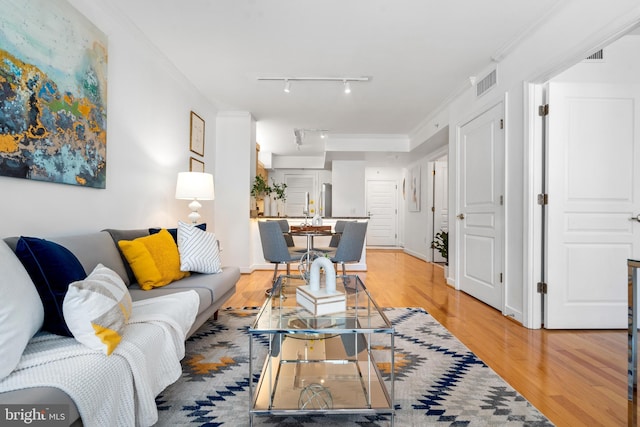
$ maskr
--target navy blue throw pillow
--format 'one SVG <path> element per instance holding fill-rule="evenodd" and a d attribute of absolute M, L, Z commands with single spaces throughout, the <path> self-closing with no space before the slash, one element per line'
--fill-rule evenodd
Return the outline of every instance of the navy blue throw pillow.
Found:
<path fill-rule="evenodd" d="M 37 289 L 44 307 L 44 321 L 42 329 L 60 335 L 73 337 L 65 322 L 62 309 L 63 301 L 70 283 L 85 279 L 87 275 L 83 267 L 75 255 L 66 248 L 56 243 L 42 239 L 30 237 L 22 237 L 18 240 L 15 252 L 27 271 Z"/>
<path fill-rule="evenodd" d="M 172 229 L 167 229 L 167 230 L 171 235 L 176 243 L 177 243 L 177 228 L 170 228 Z M 162 230 L 162 228 L 149 228 L 149 234 L 155 234 Z M 206 223 L 201 223 L 203 224 L 197 224 L 196 227 L 204 231 L 206 231 Z"/>

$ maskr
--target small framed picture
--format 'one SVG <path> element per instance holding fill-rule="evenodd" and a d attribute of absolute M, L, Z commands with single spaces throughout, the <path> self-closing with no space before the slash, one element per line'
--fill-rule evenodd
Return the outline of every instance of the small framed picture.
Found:
<path fill-rule="evenodd" d="M 190 157 L 190 165 L 189 170 L 192 172 L 204 172 L 205 170 L 205 163 L 193 157 Z"/>
<path fill-rule="evenodd" d="M 190 124 L 190 151 L 191 151 L 201 156 L 204 156 L 205 133 L 205 121 L 195 113 L 196 112 L 191 111 Z"/>

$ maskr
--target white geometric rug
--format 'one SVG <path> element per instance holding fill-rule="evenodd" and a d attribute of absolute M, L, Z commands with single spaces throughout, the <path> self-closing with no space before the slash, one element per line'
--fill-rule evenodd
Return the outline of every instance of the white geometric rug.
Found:
<path fill-rule="evenodd" d="M 423 309 L 409 308 L 387 308 L 384 312 L 395 327 L 395 426 L 553 426 L 544 416 L 428 314 Z M 187 341 L 182 377 L 158 396 L 159 426 L 249 426 L 248 358 L 249 354 L 247 329 L 257 312 L 255 308 L 221 310 L 217 321 L 210 320 Z M 363 427 L 386 426 L 390 424 L 388 415 L 374 415 L 306 416 L 292 417 L 254 416 L 254 426 L 300 427 L 334 425 Z"/>

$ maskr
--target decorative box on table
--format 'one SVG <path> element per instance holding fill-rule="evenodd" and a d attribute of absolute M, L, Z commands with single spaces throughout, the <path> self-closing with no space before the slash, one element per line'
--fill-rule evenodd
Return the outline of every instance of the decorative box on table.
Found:
<path fill-rule="evenodd" d="M 342 292 L 334 291 L 328 293 L 326 288 L 321 288 L 318 290 L 312 290 L 309 285 L 296 287 L 296 299 L 297 303 L 310 312 L 317 316 L 342 312 L 346 311 L 346 295 Z"/>

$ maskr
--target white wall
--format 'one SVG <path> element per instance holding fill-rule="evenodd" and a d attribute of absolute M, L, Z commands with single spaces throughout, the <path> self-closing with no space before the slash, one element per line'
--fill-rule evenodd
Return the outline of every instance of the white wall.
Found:
<path fill-rule="evenodd" d="M 216 196 L 215 223 L 220 225 L 215 230 L 216 237 L 220 240 L 223 250 L 221 255 L 224 265 L 237 265 L 243 273 L 251 271 L 251 251 L 247 249 L 251 246 L 250 223 L 250 203 L 251 171 L 255 170 L 255 149 L 256 131 L 255 120 L 248 112 L 222 112 L 218 115 L 216 130 L 216 140 L 220 142 L 216 155 Z"/>
<path fill-rule="evenodd" d="M 155 226 L 175 226 L 178 219 L 187 220 L 188 209 L 185 201 L 174 200 L 177 172 L 189 170 L 189 129 L 190 111 L 194 111 L 206 121 L 205 163 L 207 172 L 213 172 L 215 152 L 215 107 L 208 102 L 130 25 L 106 2 L 96 2 L 92 0 L 71 0 L 72 4 L 108 35 L 107 181 L 105 190 L 3 177 L 0 177 L 0 193 L 2 197 L 2 208 L 0 216 L 0 236 L 20 235 L 47 236 L 94 231 L 109 227 L 118 228 L 133 228 Z M 215 227 L 213 216 L 214 202 L 203 202 L 203 220 Z"/>
<path fill-rule="evenodd" d="M 432 216 L 430 209 L 433 204 L 433 182 L 430 175 L 432 171 L 429 168 L 429 162 L 442 158 L 447 153 L 448 147 L 448 135 L 443 140 L 442 135 L 436 135 L 433 133 L 429 139 L 424 143 L 431 147 L 431 151 L 424 155 L 408 166 L 403 172 L 403 179 L 407 179 L 408 175 L 408 170 L 415 166 L 419 166 L 421 171 L 421 188 L 420 201 L 421 207 L 419 212 L 413 212 L 408 210 L 408 201 L 406 196 L 403 202 L 404 221 L 402 246 L 404 247 L 404 251 L 409 254 L 424 260 L 431 260 L 431 243 L 433 239 L 432 220 Z"/>
<path fill-rule="evenodd" d="M 404 251 L 421 259 L 427 260 L 427 253 L 430 246 L 431 240 L 429 240 L 430 230 L 428 207 L 429 194 L 430 190 L 427 184 L 428 180 L 428 169 L 429 157 L 425 156 L 407 167 L 405 174 L 407 189 L 407 195 L 403 201 L 403 206 L 405 214 Z M 416 166 L 420 168 L 420 211 L 409 211 L 408 206 L 409 201 L 408 188 L 409 183 L 408 176 L 408 171 Z"/>
<path fill-rule="evenodd" d="M 366 162 L 362 161 L 333 161 L 332 166 L 332 189 L 333 195 L 332 199 L 333 217 L 366 216 L 365 193 L 365 170 Z"/>
<path fill-rule="evenodd" d="M 603 49 L 604 59 L 602 62 L 581 62 L 553 78 L 553 82 L 592 83 L 629 84 L 636 84 L 640 83 L 640 35 L 629 35 L 618 40 Z"/>

